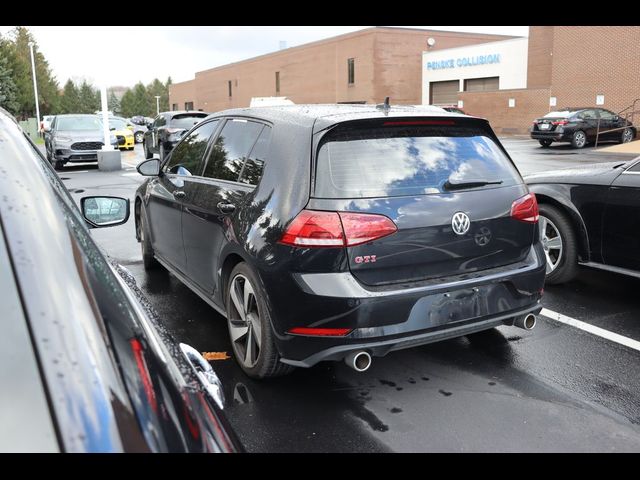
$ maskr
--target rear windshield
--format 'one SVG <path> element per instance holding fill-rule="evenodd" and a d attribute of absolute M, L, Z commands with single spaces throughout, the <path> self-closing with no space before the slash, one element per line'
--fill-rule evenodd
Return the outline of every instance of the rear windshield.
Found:
<path fill-rule="evenodd" d="M 186 115 L 177 115 L 172 118 L 171 123 L 171 127 L 189 129 L 193 126 L 198 123 L 207 116 L 206 114 L 202 115 L 184 114 Z"/>
<path fill-rule="evenodd" d="M 384 127 L 334 130 L 324 137 L 318 149 L 315 188 L 315 198 L 357 198 L 420 195 L 447 192 L 443 185 L 448 181 L 454 183 L 477 182 L 502 182 L 479 188 L 514 185 L 521 183 L 519 174 L 508 158 L 483 130 L 457 126 L 431 127 Z"/>
<path fill-rule="evenodd" d="M 555 118 L 559 117 L 564 118 L 571 116 L 571 115 L 576 112 L 570 111 L 558 111 L 554 112 L 550 112 L 543 117 L 547 118 L 545 117 L 551 118 Z"/>

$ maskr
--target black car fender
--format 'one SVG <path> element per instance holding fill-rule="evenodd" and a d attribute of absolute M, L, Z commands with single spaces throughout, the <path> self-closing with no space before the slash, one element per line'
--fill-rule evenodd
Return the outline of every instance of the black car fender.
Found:
<path fill-rule="evenodd" d="M 585 262 L 590 260 L 590 249 L 588 235 L 584 220 L 579 212 L 570 199 L 570 190 L 568 185 L 562 184 L 528 184 L 530 192 L 535 194 L 539 204 L 547 203 L 556 207 L 567 214 L 577 234 L 579 245 L 579 260 Z"/>

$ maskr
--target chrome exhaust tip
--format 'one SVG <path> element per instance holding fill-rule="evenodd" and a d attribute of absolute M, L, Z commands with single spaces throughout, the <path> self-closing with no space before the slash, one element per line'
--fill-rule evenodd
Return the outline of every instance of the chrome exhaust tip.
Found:
<path fill-rule="evenodd" d="M 358 351 L 351 353 L 345 357 L 345 363 L 354 370 L 358 372 L 363 372 L 369 369 L 371 365 L 372 361 L 371 356 L 365 351 Z"/>
<path fill-rule="evenodd" d="M 535 327 L 536 323 L 536 316 L 533 314 L 527 314 L 527 315 L 516 318 L 514 322 L 514 326 L 527 330 L 531 330 Z"/>

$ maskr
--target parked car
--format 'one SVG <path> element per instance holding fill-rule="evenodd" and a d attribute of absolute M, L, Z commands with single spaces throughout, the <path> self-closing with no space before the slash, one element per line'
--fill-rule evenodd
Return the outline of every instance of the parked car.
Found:
<path fill-rule="evenodd" d="M 82 213 L 76 206 L 60 179 L 36 147 L 7 112 L 0 108 L 0 159 L 0 188 L 5 199 L 0 204 L 0 301 L 3 309 L 0 342 L 0 381 L 2 388 L 0 395 L 0 451 L 7 452 L 233 451 L 240 448 L 225 420 L 221 385 L 209 364 L 191 346 L 175 343 L 162 328 L 131 276 L 121 267 L 107 261 L 91 237 L 89 228 L 119 225 L 127 221 L 130 208 L 128 199 L 109 197 L 86 197 L 81 199 Z"/>
<path fill-rule="evenodd" d="M 196 111 L 170 111 L 160 113 L 151 124 L 147 125 L 148 130 L 144 134 L 143 142 L 144 146 L 145 158 L 152 158 L 155 153 L 159 154 L 161 162 L 178 142 L 184 133 L 203 119 L 207 117 L 208 113 Z"/>
<path fill-rule="evenodd" d="M 135 143 L 133 130 L 131 125 L 123 117 L 109 116 L 109 130 L 116 136 L 118 148 L 126 150 L 133 150 Z"/>
<path fill-rule="evenodd" d="M 368 369 L 372 356 L 383 356 L 391 351 L 468 334 L 505 324 L 532 328 L 539 310 L 546 262 L 537 231 L 538 205 L 486 120 L 447 113 L 438 108 L 393 107 L 382 108 L 371 105 L 300 105 L 229 110 L 211 115 L 188 132 L 161 164 L 156 158 L 139 164 L 138 172 L 151 177 L 137 189 L 135 201 L 136 236 L 141 245 L 145 269 L 164 266 L 222 315 L 226 315 L 236 360 L 248 375 L 261 378 L 287 373 L 292 366 L 309 367 L 323 360 L 344 360 L 359 372 Z"/>
<path fill-rule="evenodd" d="M 598 141 L 616 141 L 622 143 L 630 142 L 635 138 L 637 131 L 635 126 L 627 120 L 608 110 L 601 108 L 568 108 L 561 111 L 555 111 L 535 120 L 530 130 L 531 139 L 537 139 L 543 147 L 548 147 L 554 142 L 570 142 L 574 148 L 582 148 L 589 142 L 594 142 L 598 136 Z"/>
<path fill-rule="evenodd" d="M 144 139 L 144 133 L 148 130 L 147 125 L 153 122 L 154 118 L 139 116 L 134 116 L 127 120 L 132 125 L 132 129 L 134 133 L 135 143 L 142 143 Z"/>
<path fill-rule="evenodd" d="M 530 189 L 538 199 L 540 211 L 539 229 L 547 261 L 546 277 L 549 284 L 569 282 L 576 276 L 580 264 L 633 276 L 640 277 L 640 156 L 632 161 L 621 163 L 608 163 L 587 165 L 577 168 L 563 169 L 551 172 L 542 172 L 524 177 Z"/>
<path fill-rule="evenodd" d="M 50 161 L 56 170 L 60 170 L 67 162 L 97 162 L 97 151 L 101 149 L 104 144 L 104 136 L 102 122 L 98 116 L 90 114 L 67 114 L 55 116 L 45 138 L 46 159 Z M 116 135 L 112 135 L 110 141 L 112 146 L 117 147 Z"/>

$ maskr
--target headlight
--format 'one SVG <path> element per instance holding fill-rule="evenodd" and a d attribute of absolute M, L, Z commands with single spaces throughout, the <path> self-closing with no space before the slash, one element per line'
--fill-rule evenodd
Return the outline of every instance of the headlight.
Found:
<path fill-rule="evenodd" d="M 56 136 L 55 139 L 56 142 L 65 143 L 69 143 L 73 140 L 72 139 L 71 137 L 61 136 Z"/>

